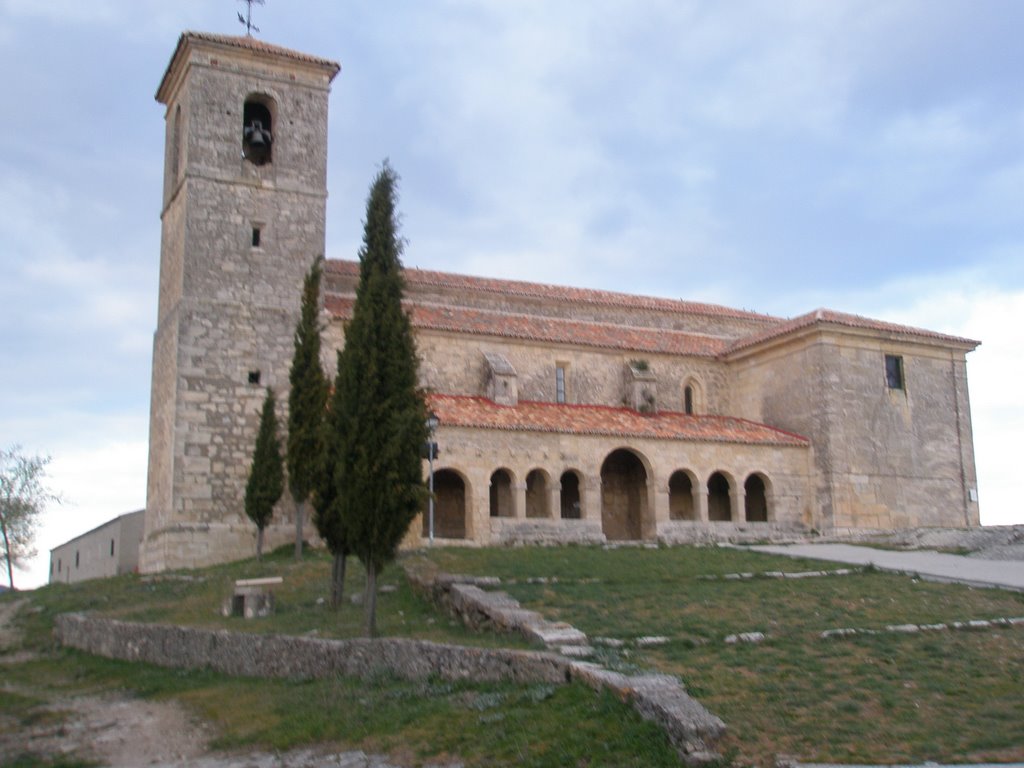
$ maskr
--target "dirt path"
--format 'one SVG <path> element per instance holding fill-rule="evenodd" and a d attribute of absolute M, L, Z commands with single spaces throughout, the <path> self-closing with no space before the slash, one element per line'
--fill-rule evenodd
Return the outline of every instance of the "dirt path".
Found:
<path fill-rule="evenodd" d="M 26 753 L 51 759 L 63 756 L 91 760 L 112 768 L 183 768 L 187 766 L 199 768 L 398 768 L 379 756 L 369 756 L 360 751 L 338 752 L 325 748 L 303 749 L 280 754 L 258 752 L 212 753 L 208 746 L 214 730 L 175 701 L 148 701 L 117 694 L 56 699 L 20 718 L 0 715 L 0 765 L 8 764 Z M 33 660 L 37 655 L 22 650 L 21 638 L 13 619 L 30 601 L 0 601 L 0 667 Z M 5 681 L 0 672 L 0 693 L 18 694 L 37 699 L 40 692 L 36 690 L 21 690 Z"/>
<path fill-rule="evenodd" d="M 41 717 L 38 722 L 28 727 L 0 719 L 0 764 L 5 764 L 25 753 L 48 757 L 69 756 L 92 760 L 113 768 L 137 768 L 142 765 L 154 768 L 276 768 L 397 768 L 380 756 L 369 756 L 361 752 L 337 752 L 326 749 L 302 749 L 279 754 L 252 752 L 217 753 L 207 749 L 213 730 L 189 714 L 185 708 L 174 702 L 155 702 L 116 696 L 91 697 L 87 696 L 55 701 L 46 708 L 54 717 Z"/>

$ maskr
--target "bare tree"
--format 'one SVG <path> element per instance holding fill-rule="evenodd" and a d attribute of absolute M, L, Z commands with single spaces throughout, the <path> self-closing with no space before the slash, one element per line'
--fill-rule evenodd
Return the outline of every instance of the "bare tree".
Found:
<path fill-rule="evenodd" d="M 45 486 L 46 466 L 50 462 L 50 457 L 24 456 L 19 445 L 15 445 L 6 450 L 0 449 L 0 533 L 2 537 L 3 556 L 6 562 L 9 584 L 13 590 L 13 568 L 35 554 L 33 543 L 40 516 L 48 502 L 60 502 L 60 497 Z"/>

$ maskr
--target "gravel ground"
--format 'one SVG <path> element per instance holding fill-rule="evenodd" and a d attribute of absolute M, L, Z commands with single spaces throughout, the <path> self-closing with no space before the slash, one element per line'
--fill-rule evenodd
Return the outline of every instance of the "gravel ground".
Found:
<path fill-rule="evenodd" d="M 1009 526 L 988 526 L 976 528 L 948 529 L 924 528 L 868 537 L 862 543 L 876 542 L 913 549 L 961 550 L 970 557 L 991 560 L 1005 560 L 1024 561 L 1024 525 L 1013 525 Z"/>

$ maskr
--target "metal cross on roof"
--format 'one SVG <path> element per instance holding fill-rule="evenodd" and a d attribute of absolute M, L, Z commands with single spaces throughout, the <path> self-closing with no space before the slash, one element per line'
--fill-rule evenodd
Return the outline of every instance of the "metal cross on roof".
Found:
<path fill-rule="evenodd" d="M 247 36 L 252 37 L 253 32 L 260 32 L 260 29 L 252 23 L 252 7 L 254 4 L 259 5 L 264 5 L 266 0 L 240 0 L 247 4 L 247 11 L 245 16 L 238 12 L 238 21 L 246 27 L 247 31 Z"/>

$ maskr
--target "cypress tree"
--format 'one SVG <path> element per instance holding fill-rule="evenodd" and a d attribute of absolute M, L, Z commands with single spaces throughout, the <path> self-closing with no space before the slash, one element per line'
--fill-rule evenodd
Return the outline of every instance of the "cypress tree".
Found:
<path fill-rule="evenodd" d="M 342 427 L 339 421 L 342 412 L 337 387 L 330 399 L 327 414 L 322 426 L 323 432 L 322 443 L 323 447 L 312 500 L 314 509 L 313 519 L 319 534 L 332 554 L 331 595 L 331 605 L 335 610 L 340 606 L 343 596 L 347 557 L 352 551 L 336 502 L 337 491 L 334 481 L 334 475 L 340 448 L 340 438 Z"/>
<path fill-rule="evenodd" d="M 272 516 L 274 506 L 282 496 L 284 486 L 283 465 L 277 433 L 277 419 L 275 411 L 275 399 L 272 391 L 268 386 L 263 406 L 250 475 L 247 483 L 245 497 L 245 512 L 257 526 L 257 559 L 262 560 L 264 530 Z"/>
<path fill-rule="evenodd" d="M 417 358 L 410 320 L 400 305 L 404 288 L 400 258 L 402 247 L 396 220 L 396 175 L 386 160 L 372 185 L 368 199 L 358 283 L 352 318 L 346 329 L 345 346 L 339 357 L 332 411 L 332 439 L 336 441 L 337 453 L 332 477 L 335 496 L 330 506 L 343 528 L 349 546 L 366 568 L 365 631 L 368 636 L 376 635 L 376 578 L 381 569 L 396 556 L 397 548 L 421 506 L 425 496 L 420 450 L 426 438 L 425 406 L 417 385 Z"/>
<path fill-rule="evenodd" d="M 320 469 L 323 450 L 323 425 L 327 396 L 327 381 L 320 362 L 321 341 L 318 314 L 319 310 L 322 257 L 317 257 L 304 280 L 300 318 L 295 329 L 293 359 L 289 374 L 290 385 L 287 451 L 288 485 L 296 507 L 295 522 L 295 558 L 302 559 L 303 525 L 308 501 L 316 483 L 316 475 Z"/>

